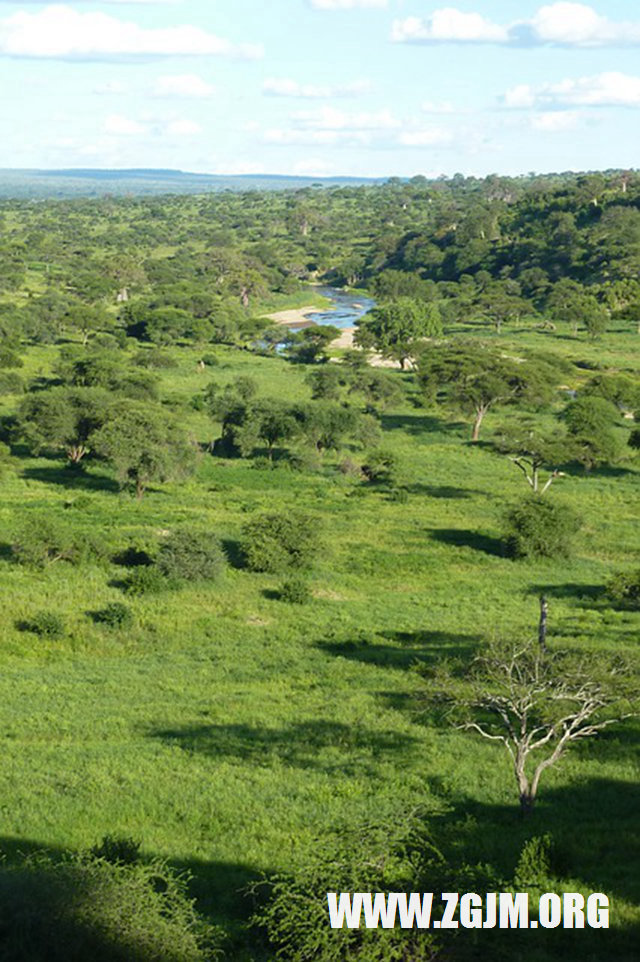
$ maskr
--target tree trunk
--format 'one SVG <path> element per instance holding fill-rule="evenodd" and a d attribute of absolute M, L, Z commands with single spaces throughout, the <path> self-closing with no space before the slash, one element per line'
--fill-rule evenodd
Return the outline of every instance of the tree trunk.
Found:
<path fill-rule="evenodd" d="M 485 415 L 488 408 L 481 408 L 476 411 L 476 415 L 473 427 L 472 436 L 471 440 L 475 443 L 479 440 L 480 429 Z"/>
<path fill-rule="evenodd" d="M 520 800 L 520 813 L 523 818 L 529 817 L 533 811 L 535 803 L 535 798 L 529 791 L 520 795 L 519 802 Z"/>
<path fill-rule="evenodd" d="M 136 499 L 141 500 L 145 492 L 145 485 L 140 478 L 136 478 Z"/>
<path fill-rule="evenodd" d="M 540 647 L 543 652 L 547 651 L 546 641 L 547 633 L 548 605 L 548 600 L 544 595 L 540 595 L 540 613 L 538 637 Z"/>

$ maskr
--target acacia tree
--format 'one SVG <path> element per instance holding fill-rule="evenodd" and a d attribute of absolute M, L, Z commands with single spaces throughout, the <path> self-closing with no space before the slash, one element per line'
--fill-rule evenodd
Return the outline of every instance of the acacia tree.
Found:
<path fill-rule="evenodd" d="M 539 405 L 550 399 L 554 385 L 555 372 L 547 364 L 530 361 L 521 361 L 492 352 L 481 345 L 462 342 L 452 342 L 445 345 L 438 345 L 421 353 L 418 362 L 418 376 L 419 382 L 430 398 L 448 400 L 473 413 L 474 418 L 471 439 L 474 443 L 479 440 L 481 426 L 488 411 L 496 406 L 523 400 Z"/>
<path fill-rule="evenodd" d="M 441 336 L 442 332 L 442 322 L 438 306 L 436 304 L 405 297 L 399 297 L 376 308 L 358 322 L 354 339 L 355 343 L 366 349 L 374 348 L 382 354 L 400 362 L 401 368 L 404 369 L 408 360 L 414 355 L 416 343 L 425 338 Z"/>
<path fill-rule="evenodd" d="M 186 476 L 194 470 L 197 458 L 197 446 L 163 409 L 150 404 L 127 400 L 114 403 L 104 426 L 92 436 L 92 445 L 97 454 L 112 464 L 121 482 L 132 486 L 138 499 L 142 498 L 149 484 L 154 481 L 166 481 Z"/>
<path fill-rule="evenodd" d="M 504 746 L 512 763 L 522 815 L 528 815 L 534 807 L 541 778 L 546 770 L 557 764 L 571 746 L 582 739 L 594 736 L 609 726 L 640 714 L 638 685 L 626 666 L 618 661 L 598 662 L 590 655 L 589 665 L 567 652 L 545 652 L 535 640 L 521 647 L 495 643 L 473 661 L 461 678 L 446 669 L 439 671 L 432 697 L 445 704 L 449 718 L 458 729 L 472 732 Z"/>
<path fill-rule="evenodd" d="M 508 455 L 509 459 L 523 474 L 529 486 L 534 494 L 544 495 L 556 480 L 565 476 L 558 466 L 571 459 L 569 440 L 565 438 L 549 437 L 531 428 L 524 426 L 519 430 L 504 431 L 497 440 L 498 450 Z M 545 469 L 548 473 L 546 479 L 541 474 Z"/>
<path fill-rule="evenodd" d="M 109 394 L 101 388 L 87 387 L 67 387 L 61 386 L 33 394 L 24 399 L 18 410 L 18 429 L 21 435 L 36 453 L 45 448 L 51 448 L 64 451 L 70 464 L 77 466 L 92 448 L 91 436 L 99 429 L 106 419 L 110 400 Z"/>

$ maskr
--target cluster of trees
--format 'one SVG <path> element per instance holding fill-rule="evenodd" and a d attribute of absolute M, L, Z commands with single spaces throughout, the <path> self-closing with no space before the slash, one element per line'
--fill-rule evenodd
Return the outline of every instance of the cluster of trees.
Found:
<path fill-rule="evenodd" d="M 597 338 L 611 322 L 633 325 L 640 323 L 640 177 L 615 171 L 607 175 L 429 180 L 420 177 L 373 186 L 169 198 L 50 202 L 4 201 L 0 206 L 0 225 L 7 224 L 0 253 L 0 328 L 46 343 L 71 335 L 87 341 L 126 333 L 161 345 L 183 341 L 249 344 L 266 325 L 255 320 L 269 296 L 300 292 L 302 284 L 319 277 L 334 283 L 369 287 L 382 303 L 409 300 L 388 310 L 401 313 L 401 327 L 389 336 L 389 318 L 379 313 L 361 327 L 362 342 L 406 362 L 407 340 L 439 333 L 440 325 L 465 324 L 471 320 L 497 330 L 531 316 L 550 328 L 558 322 Z"/>

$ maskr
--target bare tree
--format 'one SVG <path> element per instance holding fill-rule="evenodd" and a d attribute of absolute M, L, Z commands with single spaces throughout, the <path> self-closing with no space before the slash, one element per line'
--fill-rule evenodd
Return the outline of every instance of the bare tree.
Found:
<path fill-rule="evenodd" d="M 589 669 L 570 652 L 546 653 L 535 640 L 521 647 L 493 643 L 461 676 L 445 668 L 436 675 L 439 691 L 435 697 L 447 704 L 447 713 L 457 728 L 477 733 L 484 738 L 504 745 L 513 766 L 522 814 L 527 816 L 534 807 L 541 777 L 545 770 L 555 765 L 575 742 L 596 735 L 608 726 L 638 715 L 638 688 L 627 667 L 618 661 L 595 664 L 595 659 L 590 659 Z"/>

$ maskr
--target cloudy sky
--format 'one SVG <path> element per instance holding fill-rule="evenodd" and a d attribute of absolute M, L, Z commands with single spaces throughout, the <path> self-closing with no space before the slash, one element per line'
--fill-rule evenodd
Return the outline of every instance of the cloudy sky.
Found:
<path fill-rule="evenodd" d="M 569 2 L 540 3 L 517 0 L 452 0 L 450 5 L 420 0 L 72 0 L 64 3 L 0 1 L 0 167 L 167 167 L 211 173 L 289 173 L 373 176 L 454 173 L 477 174 L 640 166 L 640 5 L 634 0 L 597 0 L 597 5 Z"/>

